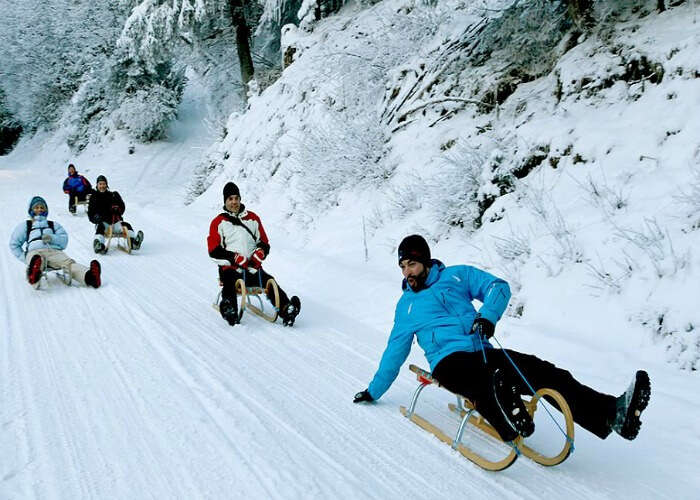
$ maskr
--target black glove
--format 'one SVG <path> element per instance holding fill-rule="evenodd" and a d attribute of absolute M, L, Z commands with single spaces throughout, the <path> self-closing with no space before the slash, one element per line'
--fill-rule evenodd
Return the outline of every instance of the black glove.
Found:
<path fill-rule="evenodd" d="M 375 400 L 373 398 L 370 394 L 368 390 L 363 390 L 365 391 L 358 392 L 354 397 L 353 403 L 367 402 L 371 402 Z"/>
<path fill-rule="evenodd" d="M 96 215 L 93 216 L 91 220 L 94 224 L 98 225 L 102 222 L 102 218 L 101 216 L 96 214 Z"/>
<path fill-rule="evenodd" d="M 472 326 L 471 333 L 477 333 L 481 335 L 487 339 L 489 339 L 494 335 L 495 331 L 495 325 L 487 319 L 481 317 L 477 317 L 474 321 Z"/>

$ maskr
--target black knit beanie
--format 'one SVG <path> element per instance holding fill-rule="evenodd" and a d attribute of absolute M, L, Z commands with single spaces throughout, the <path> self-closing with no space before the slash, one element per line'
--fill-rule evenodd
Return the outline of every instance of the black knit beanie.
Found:
<path fill-rule="evenodd" d="M 99 175 L 96 180 L 96 184 L 97 184 L 101 181 L 104 181 L 108 186 L 108 183 L 106 177 L 103 175 Z"/>
<path fill-rule="evenodd" d="M 398 248 L 398 257 L 399 265 L 403 259 L 410 259 L 421 263 L 425 266 L 429 266 L 431 262 L 431 255 L 429 246 L 425 239 L 419 235 L 410 235 L 403 239 Z"/>
<path fill-rule="evenodd" d="M 228 197 L 234 195 L 238 195 L 240 198 L 240 192 L 238 187 L 235 183 L 231 182 L 228 182 L 224 187 L 223 192 L 223 196 L 224 204 Z"/>

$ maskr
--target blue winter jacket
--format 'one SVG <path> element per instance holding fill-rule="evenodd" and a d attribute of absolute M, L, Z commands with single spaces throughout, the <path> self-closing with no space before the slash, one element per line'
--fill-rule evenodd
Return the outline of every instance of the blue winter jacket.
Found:
<path fill-rule="evenodd" d="M 58 250 L 62 250 L 66 248 L 68 243 L 68 235 L 64 228 L 56 222 L 53 223 L 54 227 L 52 231 L 48 223 L 48 208 L 44 215 L 34 216 L 30 206 L 28 210 L 29 215 L 32 220 L 32 227 L 27 240 L 26 226 L 26 220 L 17 225 L 10 238 L 9 245 L 12 252 L 20 261 L 25 262 L 26 253 L 30 251 L 45 248 L 50 248 Z M 47 244 L 42 241 L 42 234 L 52 234 L 52 240 Z"/>
<path fill-rule="evenodd" d="M 91 186 L 88 180 L 83 176 L 77 173 L 74 175 L 69 175 L 65 180 L 63 184 L 63 191 L 67 193 L 74 191 L 80 193 L 86 190 L 91 191 Z"/>
<path fill-rule="evenodd" d="M 509 286 L 505 281 L 474 267 L 463 265 L 446 267 L 434 258 L 424 288 L 415 293 L 404 279 L 403 293 L 396 306 L 394 325 L 377 371 L 368 389 L 371 396 L 376 400 L 386 392 L 397 376 L 410 351 L 414 334 L 432 369 L 446 356 L 457 351 L 475 352 L 481 350 L 482 342 L 478 335 L 471 333 L 472 324 L 478 313 L 471 302 L 474 298 L 482 302 L 479 315 L 495 324 L 501 317 L 511 296 Z M 493 348 L 488 341 L 483 340 L 484 348 Z"/>

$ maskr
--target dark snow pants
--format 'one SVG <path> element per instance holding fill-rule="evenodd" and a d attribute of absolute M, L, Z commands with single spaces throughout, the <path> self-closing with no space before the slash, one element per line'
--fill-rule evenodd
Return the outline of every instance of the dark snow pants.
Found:
<path fill-rule="evenodd" d="M 500 432 L 507 425 L 495 399 L 492 376 L 495 369 L 501 369 L 509 382 L 513 384 L 522 395 L 532 395 L 532 393 L 501 349 L 486 349 L 486 364 L 482 352 L 455 352 L 441 359 L 431 374 L 443 386 L 452 392 L 462 395 L 474 403 L 480 414 Z M 534 389 L 549 388 L 556 390 L 564 397 L 570 407 L 575 423 L 604 440 L 611 432 L 611 423 L 614 417 L 616 397 L 598 392 L 574 379 L 571 373 L 535 356 L 511 350 L 505 350 L 515 363 Z"/>
<path fill-rule="evenodd" d="M 70 190 L 69 194 L 68 207 L 69 211 L 74 210 L 76 199 L 77 196 L 78 201 L 86 201 L 87 196 L 90 192 L 86 190 L 79 192 L 75 190 Z"/>
<path fill-rule="evenodd" d="M 243 277 L 243 272 L 234 266 L 219 266 L 219 276 L 223 286 L 222 291 L 222 299 L 228 299 L 237 304 L 237 296 L 234 282 Z M 264 289 L 269 279 L 275 278 L 261 268 L 255 273 L 245 271 L 245 281 L 246 287 L 260 287 Z M 287 295 L 277 282 L 279 294 L 280 304 L 280 309 L 282 309 L 289 303 L 289 299 Z M 266 295 L 269 301 L 273 304 L 275 299 L 273 290 L 271 288 Z"/>
<path fill-rule="evenodd" d="M 106 231 L 107 226 L 103 223 L 100 223 L 95 225 L 95 234 L 98 235 L 104 235 Z M 133 232 L 133 228 L 132 227 L 129 223 L 122 220 L 119 220 L 112 223 L 115 224 L 118 222 L 121 223 L 121 226 L 126 228 L 129 232 Z"/>

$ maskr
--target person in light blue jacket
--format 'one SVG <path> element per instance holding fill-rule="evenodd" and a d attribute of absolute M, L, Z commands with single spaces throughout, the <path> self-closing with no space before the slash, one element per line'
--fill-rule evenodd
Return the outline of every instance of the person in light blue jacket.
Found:
<path fill-rule="evenodd" d="M 82 284 L 97 288 L 101 285 L 101 269 L 98 261 L 93 260 L 88 267 L 77 263 L 62 251 L 68 246 L 68 235 L 64 228 L 58 223 L 48 219 L 48 207 L 46 202 L 41 196 L 35 196 L 29 201 L 28 211 L 29 219 L 17 225 L 10 238 L 9 246 L 12 253 L 21 261 L 27 264 L 26 273 L 28 282 L 32 285 L 36 285 L 46 269 L 66 270 L 70 272 L 71 278 Z"/>
<path fill-rule="evenodd" d="M 403 293 L 396 306 L 394 324 L 377 371 L 367 389 L 355 394 L 354 403 L 371 402 L 380 398 L 393 383 L 410 352 L 414 337 L 424 352 L 435 380 L 445 388 L 472 401 L 481 415 L 498 431 L 504 441 L 511 441 L 519 435 L 526 437 L 534 432 L 534 424 L 523 404 L 520 395 L 532 395 L 532 391 L 508 359 L 512 359 L 534 390 L 546 387 L 559 391 L 570 406 L 575 422 L 604 440 L 614 430 L 626 439 L 635 439 L 641 426 L 639 416 L 648 403 L 650 395 L 650 381 L 646 371 L 639 370 L 628 390 L 619 397 L 600 393 L 580 383 L 567 371 L 534 356 L 514 351 L 494 348 L 489 341 L 495 331 L 495 325 L 504 313 L 511 295 L 509 287 L 505 281 L 475 267 L 463 265 L 447 267 L 437 259 L 432 259 L 427 241 L 418 234 L 405 237 L 398 249 L 398 260 L 403 276 Z M 482 303 L 478 312 L 471 302 L 476 299 Z"/>

